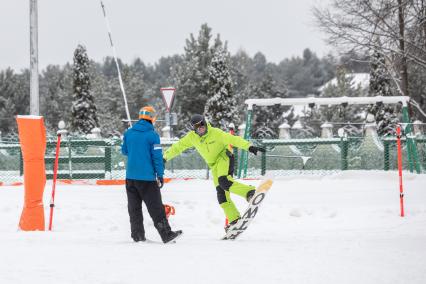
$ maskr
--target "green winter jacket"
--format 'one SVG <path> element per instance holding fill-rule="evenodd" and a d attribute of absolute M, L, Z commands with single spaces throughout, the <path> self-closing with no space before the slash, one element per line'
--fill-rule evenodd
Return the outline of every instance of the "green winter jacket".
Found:
<path fill-rule="evenodd" d="M 207 133 L 201 137 L 192 130 L 188 133 L 176 143 L 171 146 L 164 154 L 164 158 L 168 161 L 177 156 L 187 149 L 193 147 L 197 150 L 209 166 L 214 165 L 216 161 L 221 155 L 225 155 L 229 145 L 237 147 L 241 149 L 248 150 L 250 143 L 241 137 L 232 135 L 221 130 L 221 129 L 213 127 L 208 123 L 207 126 Z"/>

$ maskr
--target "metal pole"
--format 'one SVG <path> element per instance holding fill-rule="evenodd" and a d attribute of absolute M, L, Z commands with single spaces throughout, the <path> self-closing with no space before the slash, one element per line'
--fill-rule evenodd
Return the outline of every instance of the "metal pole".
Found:
<path fill-rule="evenodd" d="M 125 109 L 129 126 L 130 127 L 132 127 L 132 120 L 131 120 L 128 106 L 127 99 L 122 78 L 120 69 L 117 58 L 116 51 L 116 50 L 113 44 L 110 26 L 109 23 L 106 13 L 105 7 L 102 1 L 100 1 L 105 21 L 107 28 L 110 44 L 112 49 L 113 55 L 117 69 L 119 82 L 123 97 L 125 106 Z"/>
<path fill-rule="evenodd" d="M 49 231 L 53 230 L 52 229 L 53 215 L 55 195 L 56 185 L 57 176 L 59 160 L 60 147 L 61 139 L 61 134 L 57 134 L 57 142 L 56 146 L 55 159 L 53 171 L 52 191 L 51 195 L 50 206 L 49 228 Z"/>
<path fill-rule="evenodd" d="M 172 139 L 173 137 L 172 125 L 171 116 L 170 110 L 168 111 L 167 111 L 169 127 L 170 138 Z"/>
<path fill-rule="evenodd" d="M 403 118 L 402 119 L 404 124 L 406 124 L 405 131 L 407 148 L 408 160 L 409 160 L 410 172 L 413 172 L 414 167 L 418 174 L 421 173 L 420 165 L 418 157 L 416 145 L 411 137 L 412 131 L 411 121 L 409 115 L 407 106 L 403 106 L 402 111 Z"/>
<path fill-rule="evenodd" d="M 243 172 L 243 177 L 247 177 L 248 157 L 248 152 L 244 150 L 241 150 L 240 161 L 240 165 L 238 171 L 238 178 L 241 178 Z M 249 140 L 250 140 L 251 123 L 253 110 L 252 109 L 248 109 L 246 116 L 246 126 L 244 134 L 244 139 Z"/>
<path fill-rule="evenodd" d="M 37 0 L 30 0 L 30 115 L 39 115 L 39 88 L 38 65 L 38 19 L 37 4 Z"/>

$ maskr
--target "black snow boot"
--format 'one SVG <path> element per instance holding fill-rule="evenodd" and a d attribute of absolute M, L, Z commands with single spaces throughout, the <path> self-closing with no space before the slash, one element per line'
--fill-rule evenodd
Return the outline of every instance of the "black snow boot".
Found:
<path fill-rule="evenodd" d="M 131 235 L 132 239 L 136 242 L 138 242 L 142 241 L 142 242 L 146 241 L 145 234 L 143 233 L 136 233 Z"/>
<path fill-rule="evenodd" d="M 174 240 L 182 234 L 182 230 L 172 231 L 167 219 L 165 218 L 155 224 L 155 226 L 158 231 L 163 242 L 164 243 L 168 243 Z"/>
<path fill-rule="evenodd" d="M 231 222 L 227 225 L 224 227 L 226 233 L 227 231 L 228 233 L 229 228 L 237 223 L 240 219 L 240 217 L 237 218 L 237 219 Z"/>
<path fill-rule="evenodd" d="M 247 192 L 246 198 L 247 202 L 250 202 L 251 198 L 255 195 L 256 190 L 251 190 Z"/>

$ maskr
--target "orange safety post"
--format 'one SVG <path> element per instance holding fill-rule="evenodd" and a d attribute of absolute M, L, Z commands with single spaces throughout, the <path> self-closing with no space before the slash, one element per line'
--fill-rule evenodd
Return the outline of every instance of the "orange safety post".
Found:
<path fill-rule="evenodd" d="M 401 133 L 401 129 L 400 125 L 397 125 L 396 131 L 397 137 L 397 157 L 398 169 L 399 179 L 400 199 L 400 216 L 404 218 L 405 213 L 404 212 L 404 193 L 403 188 L 402 169 L 402 160 Z"/>
<path fill-rule="evenodd" d="M 16 118 L 17 122 L 24 167 L 24 188 L 25 190 L 24 205 L 19 224 L 19 228 L 24 231 L 45 230 L 45 224 L 43 202 L 43 194 L 46 181 L 45 170 L 45 163 L 44 158 L 46 147 L 46 134 L 43 117 L 31 115 L 26 116 L 18 115 Z"/>
<path fill-rule="evenodd" d="M 53 214 L 55 203 L 54 204 L 55 197 L 56 185 L 57 175 L 59 163 L 59 156 L 61 140 L 61 134 L 57 134 L 57 142 L 56 146 L 55 159 L 53 173 L 52 191 L 50 205 L 49 225 L 49 227 L 48 228 L 50 232 L 52 230 Z"/>

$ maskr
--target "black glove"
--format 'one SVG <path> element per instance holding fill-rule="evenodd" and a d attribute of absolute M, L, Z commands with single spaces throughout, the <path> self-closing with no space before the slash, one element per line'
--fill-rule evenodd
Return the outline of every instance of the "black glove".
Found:
<path fill-rule="evenodd" d="M 157 183 L 160 189 L 162 188 L 164 184 L 164 180 L 163 177 L 158 177 L 157 179 Z"/>
<path fill-rule="evenodd" d="M 254 155 L 258 155 L 257 154 L 258 151 L 262 152 L 266 152 L 265 148 L 258 147 L 254 146 L 250 146 L 248 150 L 250 152 L 254 154 Z"/>

